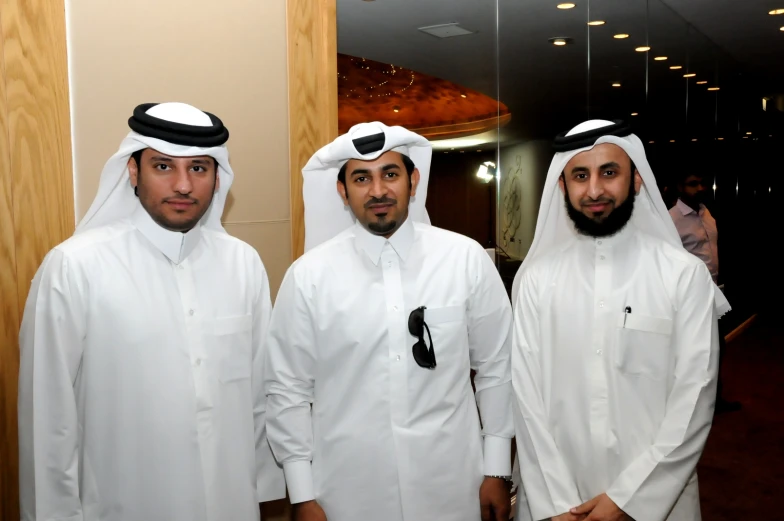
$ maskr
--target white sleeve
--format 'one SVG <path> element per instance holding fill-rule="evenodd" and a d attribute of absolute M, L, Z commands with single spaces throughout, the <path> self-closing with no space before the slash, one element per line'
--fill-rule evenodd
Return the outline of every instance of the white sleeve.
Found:
<path fill-rule="evenodd" d="M 252 349 L 252 389 L 254 401 L 253 413 L 254 417 L 257 479 L 256 480 L 257 498 L 259 502 L 271 501 L 285 497 L 285 483 L 282 470 L 276 463 L 267 439 L 266 426 L 266 397 L 263 384 L 265 362 L 266 358 L 266 343 L 272 306 L 271 305 L 269 283 L 266 271 L 259 260 L 260 280 L 260 288 L 254 304 L 253 318 Z"/>
<path fill-rule="evenodd" d="M 305 296 L 297 283 L 291 267 L 285 276 L 272 312 L 267 345 L 268 358 L 265 373 L 265 386 L 267 398 L 267 430 L 270 444 L 274 453 L 283 466 L 291 503 L 295 504 L 315 499 L 311 467 L 313 442 L 311 408 L 313 398 L 316 361 L 316 341 Z"/>
<path fill-rule="evenodd" d="M 541 350 L 549 348 L 542 345 L 539 333 L 539 317 L 536 302 L 536 289 L 529 270 L 522 274 L 515 305 L 512 350 L 512 382 L 515 398 L 514 415 L 517 451 L 523 485 L 533 519 L 540 520 L 563 514 L 582 503 L 575 481 L 562 457 L 548 428 L 549 424 L 543 400 Z"/>
<path fill-rule="evenodd" d="M 511 401 L 512 393 L 510 372 L 511 316 L 511 306 L 502 281 L 494 264 L 485 251 L 478 248 L 477 284 L 471 296 L 468 311 L 468 337 L 471 366 L 475 373 L 476 398 L 482 421 L 484 440 L 484 475 L 511 476 L 511 440 L 514 435 Z"/>
<path fill-rule="evenodd" d="M 79 430 L 74 385 L 81 363 L 87 310 L 73 272 L 69 270 L 68 261 L 60 251 L 52 250 L 45 258 L 33 280 L 26 304 L 19 337 L 20 359 L 18 410 L 21 520 L 52 519 L 67 521 L 82 521 L 82 516 L 79 485 Z"/>
<path fill-rule="evenodd" d="M 667 400 L 665 416 L 659 427 L 654 443 L 625 469 L 607 491 L 607 495 L 632 518 L 664 521 L 693 473 L 704 447 L 712 423 L 716 394 L 718 363 L 718 320 L 714 311 L 713 282 L 707 267 L 701 263 L 683 275 L 677 283 L 678 295 L 672 343 L 675 354 L 674 383 Z"/>

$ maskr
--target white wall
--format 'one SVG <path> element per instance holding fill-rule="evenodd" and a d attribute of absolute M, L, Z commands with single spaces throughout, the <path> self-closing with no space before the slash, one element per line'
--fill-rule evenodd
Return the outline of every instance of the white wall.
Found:
<path fill-rule="evenodd" d="M 230 131 L 228 146 L 235 178 L 223 218 L 227 231 L 257 248 L 268 270 L 274 295 L 291 260 L 290 234 L 286 6 L 284 1 L 228 0 L 217 2 L 186 0 L 71 0 L 67 1 L 69 71 L 72 105 L 71 110 L 74 151 L 75 209 L 77 221 L 84 215 L 96 193 L 100 172 L 129 130 L 127 120 L 138 103 L 176 101 L 188 103 L 220 116 Z"/>

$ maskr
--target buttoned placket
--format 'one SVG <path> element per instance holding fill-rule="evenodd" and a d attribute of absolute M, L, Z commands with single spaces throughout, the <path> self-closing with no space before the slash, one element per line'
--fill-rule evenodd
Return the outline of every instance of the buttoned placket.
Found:
<path fill-rule="evenodd" d="M 591 437 L 595 450 L 594 454 L 602 454 L 602 449 L 607 446 L 607 428 L 609 416 L 608 385 L 606 370 L 606 357 L 610 355 L 610 351 L 607 347 L 610 340 L 608 336 L 613 330 L 612 326 L 612 319 L 615 315 L 611 309 L 612 255 L 611 244 L 605 239 L 594 239 L 595 250 L 594 299 L 594 319 L 593 323 L 591 352 L 588 357 L 590 361 L 588 375 L 590 383 L 590 427 Z M 598 472 L 602 472 L 605 461 L 594 461 Z"/>
<path fill-rule="evenodd" d="M 408 414 L 406 345 L 407 339 L 407 318 L 405 314 L 405 307 L 399 257 L 388 241 L 383 248 L 380 261 L 383 277 L 386 302 L 387 325 L 389 342 L 388 349 L 391 420 L 394 425 L 404 425 Z"/>

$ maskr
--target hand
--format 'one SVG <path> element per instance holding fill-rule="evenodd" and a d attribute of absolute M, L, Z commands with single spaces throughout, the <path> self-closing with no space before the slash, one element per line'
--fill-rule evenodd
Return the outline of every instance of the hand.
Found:
<path fill-rule="evenodd" d="M 509 486 L 505 480 L 500 478 L 485 477 L 479 491 L 482 521 L 509 521 L 511 510 L 511 502 Z"/>
<path fill-rule="evenodd" d="M 293 517 L 294 521 L 327 521 L 327 518 L 323 510 L 315 500 L 314 500 L 293 504 Z"/>
<path fill-rule="evenodd" d="M 577 507 L 570 510 L 570 514 L 583 515 L 588 514 L 584 521 L 631 521 L 631 518 L 624 512 L 605 494 L 602 494 Z"/>
<path fill-rule="evenodd" d="M 581 521 L 585 519 L 586 515 L 577 515 L 570 512 L 566 512 L 566 513 L 550 518 L 550 521 Z"/>

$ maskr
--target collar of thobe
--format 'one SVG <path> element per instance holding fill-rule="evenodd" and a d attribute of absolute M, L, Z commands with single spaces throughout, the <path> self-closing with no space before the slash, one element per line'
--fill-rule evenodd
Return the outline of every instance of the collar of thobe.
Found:
<path fill-rule="evenodd" d="M 220 221 L 234 175 L 229 162 L 229 155 L 225 143 L 228 138 L 228 131 L 216 116 L 182 103 L 140 104 L 135 110 L 128 123 L 132 130 L 121 143 L 118 151 L 107 161 L 101 174 L 97 195 L 76 229 L 77 234 L 118 220 L 131 217 L 140 204 L 130 183 L 130 177 L 127 165 L 132 153 L 149 147 L 166 155 L 178 157 L 211 156 L 218 162 L 219 190 L 215 193 L 210 207 L 200 221 L 207 228 L 225 232 Z"/>
<path fill-rule="evenodd" d="M 194 228 L 184 233 L 165 229 L 155 222 L 146 210 L 140 204 L 130 220 L 140 233 L 172 262 L 177 265 L 183 262 L 196 247 L 201 239 L 201 225 L 197 224 Z"/>
<path fill-rule="evenodd" d="M 680 199 L 678 199 L 676 205 L 681 212 L 684 216 L 688 215 L 692 213 L 699 213 Z M 703 204 L 700 204 L 700 211 L 705 208 Z"/>
<path fill-rule="evenodd" d="M 389 239 L 378 235 L 373 234 L 364 228 L 359 222 L 355 223 L 357 244 L 363 250 L 374 265 L 378 266 L 384 248 L 388 243 L 404 264 L 407 258 L 415 239 L 415 231 L 413 222 L 409 216 L 400 227 Z"/>
<path fill-rule="evenodd" d="M 635 226 L 630 222 L 629 222 L 613 235 L 604 237 L 594 237 L 582 234 L 578 234 L 578 241 L 584 244 L 589 244 L 593 246 L 606 248 L 610 249 L 627 244 L 634 235 L 636 230 Z"/>
<path fill-rule="evenodd" d="M 549 168 L 541 200 L 533 242 L 514 278 L 512 289 L 512 302 L 516 303 L 522 272 L 536 259 L 578 234 L 566 211 L 563 194 L 558 186 L 558 179 L 569 161 L 576 155 L 603 143 L 614 144 L 623 149 L 634 163 L 642 179 L 640 190 L 635 200 L 635 207 L 630 223 L 635 229 L 664 241 L 677 248 L 683 248 L 678 232 L 658 189 L 654 175 L 646 156 L 643 143 L 626 125 L 619 121 L 589 120 L 556 138 L 556 152 Z M 731 309 L 727 300 L 716 285 L 714 289 L 715 308 L 719 318 Z"/>
<path fill-rule="evenodd" d="M 420 173 L 417 195 L 411 198 L 409 206 L 409 218 L 417 222 L 431 224 L 425 206 L 432 155 L 432 147 L 427 139 L 400 126 L 388 126 L 380 122 L 356 124 L 347 132 L 319 150 L 313 155 L 302 170 L 305 231 L 305 241 L 304 248 L 306 252 L 351 227 L 356 220 L 349 208 L 345 205 L 337 190 L 337 176 L 341 167 L 351 159 L 374 160 L 387 151 L 396 151 L 408 156 Z"/>

